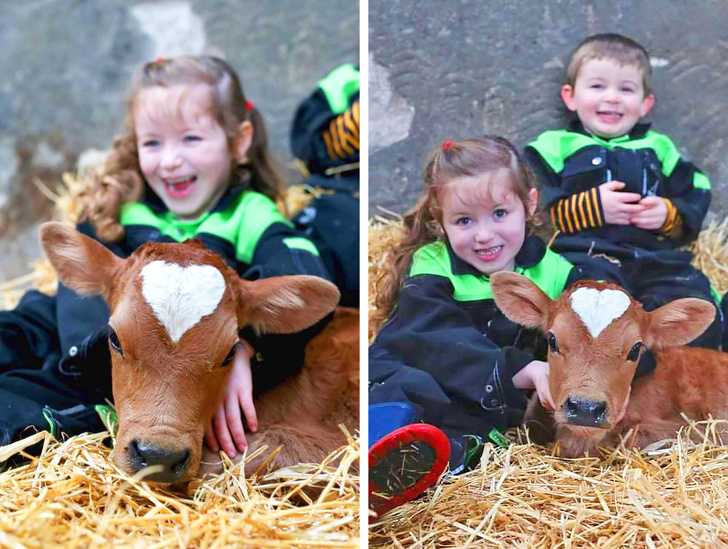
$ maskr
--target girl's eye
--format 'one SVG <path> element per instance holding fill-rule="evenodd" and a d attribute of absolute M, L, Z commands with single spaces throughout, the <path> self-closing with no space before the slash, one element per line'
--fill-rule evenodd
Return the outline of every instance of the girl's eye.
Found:
<path fill-rule="evenodd" d="M 193 142 L 200 141 L 201 139 L 199 136 L 195 135 L 188 135 L 184 137 L 184 141 L 187 142 Z"/>
<path fill-rule="evenodd" d="M 628 87 L 625 87 L 621 88 L 621 90 L 623 93 L 633 93 L 634 91 L 632 88 Z"/>
<path fill-rule="evenodd" d="M 223 361 L 221 366 L 223 367 L 228 365 L 231 363 L 235 356 L 238 344 L 236 343 L 232 348 L 226 357 Z"/>
<path fill-rule="evenodd" d="M 494 211 L 494 214 L 493 214 L 496 219 L 501 219 L 507 216 L 507 211 L 504 209 L 498 209 Z"/>
<path fill-rule="evenodd" d="M 149 148 L 151 147 L 155 147 L 159 145 L 161 143 L 157 140 L 151 139 L 143 142 L 141 146 Z"/>
<path fill-rule="evenodd" d="M 592 84 L 590 87 L 593 89 L 598 89 L 596 90 L 603 89 L 604 86 L 601 84 Z"/>
<path fill-rule="evenodd" d="M 467 217 L 461 217 L 456 220 L 456 224 L 459 225 L 463 225 L 463 226 L 468 224 L 472 221 L 471 218 Z"/>
<path fill-rule="evenodd" d="M 123 357 L 123 353 L 121 345 L 116 332 L 112 330 L 109 336 L 109 342 L 112 349 L 121 356 Z"/>

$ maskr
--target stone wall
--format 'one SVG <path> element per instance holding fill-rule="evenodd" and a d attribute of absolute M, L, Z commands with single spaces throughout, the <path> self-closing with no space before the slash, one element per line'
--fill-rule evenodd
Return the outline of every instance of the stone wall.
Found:
<path fill-rule="evenodd" d="M 160 56 L 208 53 L 225 57 L 240 73 L 247 95 L 265 115 L 273 145 L 281 159 L 290 160 L 288 134 L 296 106 L 315 88 L 316 82 L 341 63 L 359 61 L 359 4 L 353 0 L 277 0 L 271 3 L 252 0 L 26 0 L 22 2 L 0 0 L 0 75 L 0 203 L 0 283 L 29 271 L 28 262 L 40 256 L 36 232 L 38 222 L 48 218 L 53 205 L 32 182 L 37 178 L 54 188 L 64 171 L 74 171 L 80 154 L 90 149 L 107 149 L 122 127 L 126 87 L 135 68 L 141 63 Z"/>
<path fill-rule="evenodd" d="M 683 155 L 709 174 L 714 189 L 710 217 L 723 218 L 728 207 L 728 3 L 720 0 L 676 0 L 671 2 L 547 0 L 536 2 L 529 0 L 492 1 L 466 0 L 369 0 L 369 72 L 370 126 L 369 213 L 376 214 L 378 205 L 400 213 L 413 204 L 421 189 L 421 172 L 430 151 L 444 141 L 486 133 L 503 135 L 521 147 L 544 130 L 563 127 L 568 115 L 558 95 L 570 52 L 585 37 L 596 32 L 619 32 L 639 40 L 651 53 L 657 102 L 649 118 L 655 129 L 671 136 Z"/>

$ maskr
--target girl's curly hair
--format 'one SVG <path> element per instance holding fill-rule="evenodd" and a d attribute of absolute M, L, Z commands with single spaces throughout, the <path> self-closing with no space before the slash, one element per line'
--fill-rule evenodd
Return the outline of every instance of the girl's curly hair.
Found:
<path fill-rule="evenodd" d="M 149 88 L 204 84 L 209 86 L 212 92 L 211 113 L 224 130 L 232 151 L 241 124 L 249 120 L 253 127 L 253 141 L 247 153 L 248 162 L 233 168 L 231 185 L 245 185 L 277 201 L 282 200 L 284 184 L 276 162 L 269 148 L 266 128 L 262 115 L 246 99 L 238 76 L 233 68 L 222 59 L 210 56 L 183 56 L 146 63 L 135 74 L 131 87 L 124 133 L 113 141 L 112 151 L 106 161 L 101 173 L 91 170 L 88 175 L 86 187 L 81 196 L 84 208 L 80 220 L 90 220 L 101 240 L 116 241 L 123 239 L 124 229 L 120 223 L 119 216 L 122 204 L 139 200 L 144 191 L 144 180 L 140 169 L 133 115 L 140 92 Z"/>

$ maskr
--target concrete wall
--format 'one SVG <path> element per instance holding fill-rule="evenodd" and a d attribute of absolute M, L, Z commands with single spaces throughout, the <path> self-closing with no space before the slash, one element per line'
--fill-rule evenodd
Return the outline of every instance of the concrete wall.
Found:
<path fill-rule="evenodd" d="M 634 0 L 590 1 L 564 0 L 511 0 L 507 1 L 455 0 L 369 0 L 370 167 L 369 174 L 370 213 L 377 213 L 377 204 L 400 213 L 413 204 L 421 189 L 421 171 L 431 150 L 445 141 L 486 133 L 505 135 L 521 148 L 543 130 L 561 128 L 568 118 L 558 96 L 569 54 L 584 37 L 597 32 L 618 32 L 634 38 L 646 47 L 653 58 L 656 105 L 649 117 L 655 129 L 671 136 L 683 154 L 707 173 L 713 184 L 712 216 L 724 217 L 728 206 L 728 2 L 707 0 L 648 2 Z"/>
<path fill-rule="evenodd" d="M 107 149 L 122 127 L 124 94 L 133 70 L 141 63 L 160 56 L 209 53 L 225 57 L 240 73 L 247 95 L 265 115 L 273 145 L 281 159 L 290 159 L 288 133 L 296 105 L 315 89 L 316 82 L 339 64 L 359 60 L 359 3 L 355 0 L 277 0 L 271 3 L 254 0 L 23 0 L 0 0 L 0 157 L 0 283 L 29 271 L 28 262 L 40 255 L 36 232 L 38 222 L 47 218 L 52 206 L 32 182 L 37 176 L 53 188 L 64 171 L 75 170 L 79 154 L 89 149 Z"/>

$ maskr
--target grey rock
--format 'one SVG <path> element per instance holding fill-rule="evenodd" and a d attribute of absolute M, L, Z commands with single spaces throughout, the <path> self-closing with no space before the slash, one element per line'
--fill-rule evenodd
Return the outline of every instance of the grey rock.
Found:
<path fill-rule="evenodd" d="M 569 118 L 558 96 L 569 54 L 585 36 L 598 32 L 618 32 L 639 40 L 651 53 L 657 102 L 649 118 L 655 129 L 671 136 L 685 157 L 696 163 L 712 180 L 713 196 L 710 218 L 723 219 L 728 209 L 728 51 L 728 3 L 705 0 L 650 3 L 625 0 L 602 2 L 575 0 L 522 0 L 481 2 L 477 0 L 369 0 L 369 48 L 373 66 L 386 68 L 389 86 L 382 91 L 376 70 L 370 70 L 370 104 L 376 105 L 375 92 L 397 97 L 415 112 L 408 135 L 382 147 L 370 143 L 369 186 L 369 213 L 378 213 L 378 205 L 400 213 L 412 206 L 421 190 L 420 174 L 430 151 L 444 141 L 488 133 L 500 134 L 522 147 L 544 130 L 563 127 Z M 370 109 L 370 137 L 383 132 L 393 124 L 387 110 Z"/>

